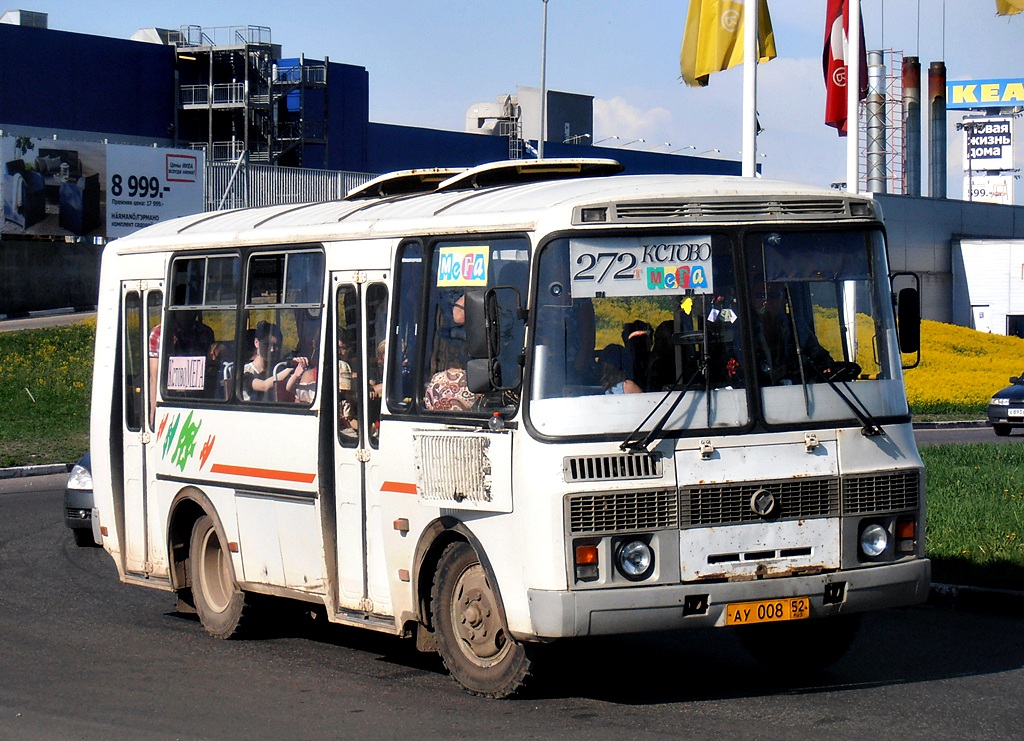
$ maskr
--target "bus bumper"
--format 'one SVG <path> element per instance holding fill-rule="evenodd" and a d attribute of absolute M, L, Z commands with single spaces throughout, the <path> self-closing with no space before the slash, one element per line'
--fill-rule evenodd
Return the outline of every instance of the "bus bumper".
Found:
<path fill-rule="evenodd" d="M 567 591 L 527 590 L 534 636 L 516 636 L 521 639 L 539 638 L 546 639 L 721 626 L 725 625 L 725 608 L 731 603 L 798 597 L 809 597 L 811 617 L 824 617 L 921 603 L 928 597 L 930 582 L 930 560 L 919 559 L 908 562 L 811 576 L 787 577 L 727 583 L 696 583 Z"/>

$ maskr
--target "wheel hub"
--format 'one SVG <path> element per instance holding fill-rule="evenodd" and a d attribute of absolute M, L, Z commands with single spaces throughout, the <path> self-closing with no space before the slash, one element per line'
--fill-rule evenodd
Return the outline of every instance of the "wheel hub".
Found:
<path fill-rule="evenodd" d="M 472 658 L 479 660 L 491 660 L 496 658 L 507 648 L 508 642 L 505 636 L 494 596 L 487 581 L 483 568 L 479 565 L 474 565 L 460 577 L 456 590 L 457 599 L 453 600 L 453 622 L 464 652 Z"/>

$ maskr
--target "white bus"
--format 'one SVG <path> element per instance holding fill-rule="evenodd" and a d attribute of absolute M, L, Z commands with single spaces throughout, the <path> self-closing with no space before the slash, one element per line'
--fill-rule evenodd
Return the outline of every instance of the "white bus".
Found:
<path fill-rule="evenodd" d="M 922 463 L 915 446 L 900 365 L 903 354 L 917 352 L 917 294 L 906 288 L 895 313 L 881 214 L 870 198 L 758 179 L 623 174 L 609 159 L 504 162 L 472 169 L 409 171 L 379 178 L 342 201 L 207 213 L 161 223 L 109 244 L 103 256 L 91 425 L 97 528 L 123 582 L 168 590 L 216 637 L 241 636 L 258 616 L 260 594 L 322 605 L 331 621 L 413 638 L 422 650 L 438 650 L 453 677 L 472 694 L 510 696 L 526 683 L 541 645 L 562 638 L 733 625 L 755 657 L 785 669 L 819 667 L 840 657 L 853 639 L 858 613 L 924 601 L 929 587 Z"/>

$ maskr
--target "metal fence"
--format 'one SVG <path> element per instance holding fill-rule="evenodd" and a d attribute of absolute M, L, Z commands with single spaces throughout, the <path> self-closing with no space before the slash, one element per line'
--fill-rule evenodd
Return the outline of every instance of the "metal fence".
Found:
<path fill-rule="evenodd" d="M 213 210 L 311 202 L 322 202 L 342 199 L 352 189 L 372 179 L 376 175 L 356 172 L 281 167 L 262 164 L 246 163 L 243 159 L 240 163 L 222 162 L 207 162 L 206 169 L 205 211 Z"/>

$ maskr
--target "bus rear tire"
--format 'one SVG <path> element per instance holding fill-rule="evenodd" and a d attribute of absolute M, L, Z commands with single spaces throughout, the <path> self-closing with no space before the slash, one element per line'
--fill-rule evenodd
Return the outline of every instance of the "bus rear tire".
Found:
<path fill-rule="evenodd" d="M 856 636 L 859 625 L 859 614 L 754 625 L 737 628 L 738 634 L 741 643 L 748 653 L 761 664 L 788 678 L 798 678 L 805 675 L 819 673 L 840 659 L 851 646 Z"/>
<path fill-rule="evenodd" d="M 506 698 L 518 692 L 530 676 L 532 660 L 532 648 L 516 641 L 508 632 L 503 613 L 487 572 L 473 548 L 465 542 L 456 542 L 447 546 L 440 559 L 432 592 L 432 611 L 438 649 L 445 665 L 455 680 L 470 694 L 492 698 Z"/>
<path fill-rule="evenodd" d="M 246 595 L 239 587 L 235 578 L 231 557 L 220 538 L 213 519 L 205 514 L 196 521 L 191 536 L 189 561 L 190 579 L 196 612 L 205 630 L 214 637 L 225 639 L 239 636 L 242 632 L 247 605 Z"/>

